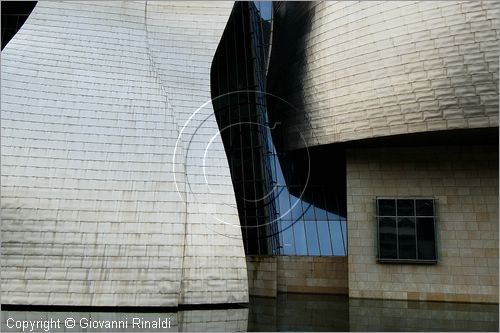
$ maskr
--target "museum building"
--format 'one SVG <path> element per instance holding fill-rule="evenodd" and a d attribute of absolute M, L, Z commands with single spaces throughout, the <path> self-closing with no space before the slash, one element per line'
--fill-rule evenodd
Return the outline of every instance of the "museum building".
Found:
<path fill-rule="evenodd" d="M 265 2 L 182 2 L 178 1 L 96 2 L 2 2 L 1 104 L 2 174 L 2 304 L 34 305 L 135 306 L 247 303 L 249 295 L 273 297 L 282 292 L 342 294 L 360 298 L 498 303 L 498 120 L 499 6 L 497 1 Z"/>

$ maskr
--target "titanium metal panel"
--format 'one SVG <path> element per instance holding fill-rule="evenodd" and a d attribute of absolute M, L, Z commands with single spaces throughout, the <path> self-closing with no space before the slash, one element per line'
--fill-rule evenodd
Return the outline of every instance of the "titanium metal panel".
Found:
<path fill-rule="evenodd" d="M 210 65 L 233 4 L 228 2 L 206 4 L 199 2 L 117 2 L 39 2 L 25 24 L 2 52 L 1 86 L 2 140 L 2 303 L 12 304 L 119 306 L 175 306 L 180 304 L 248 302 L 246 266 L 237 210 L 227 162 L 210 101 Z"/>
<path fill-rule="evenodd" d="M 350 1 L 310 2 L 280 2 L 275 7 L 273 45 L 268 76 L 269 92 L 277 95 L 291 103 L 296 108 L 284 109 L 269 102 L 270 121 L 282 121 L 286 134 L 283 140 L 289 150 L 309 146 L 402 134 L 458 129 L 498 127 L 498 46 L 499 6 L 497 1 L 476 1 L 470 2 L 448 1 L 403 1 L 354 2 Z"/>

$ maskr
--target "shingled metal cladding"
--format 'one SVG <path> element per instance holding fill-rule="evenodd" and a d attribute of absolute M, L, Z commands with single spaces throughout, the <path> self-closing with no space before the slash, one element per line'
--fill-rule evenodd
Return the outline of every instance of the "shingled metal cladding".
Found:
<path fill-rule="evenodd" d="M 355 140 L 381 136 L 453 129 L 492 127 L 498 125 L 498 43 L 499 9 L 497 1 L 431 1 L 405 2 L 391 1 L 367 2 L 338 1 L 340 2 L 279 3 L 275 15 L 272 53 L 268 76 L 269 92 L 281 96 L 301 110 L 279 110 L 270 103 L 269 107 L 271 120 L 281 119 L 290 132 L 287 142 L 290 149 L 303 148 L 305 143 L 293 131 L 298 126 L 308 146 Z"/>
<path fill-rule="evenodd" d="M 39 2 L 25 24 L 2 52 L 1 91 L 2 125 L 2 304 L 21 304 L 116 306 L 175 306 L 180 304 L 248 302 L 245 256 L 229 169 L 210 100 L 210 68 L 213 56 L 233 6 L 231 2 L 121 2 Z"/>

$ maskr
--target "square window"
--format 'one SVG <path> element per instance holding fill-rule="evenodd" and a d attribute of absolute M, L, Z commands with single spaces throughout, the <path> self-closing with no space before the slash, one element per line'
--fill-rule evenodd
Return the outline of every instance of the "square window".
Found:
<path fill-rule="evenodd" d="M 435 210 L 434 208 L 435 202 L 433 198 L 377 198 L 378 251 L 378 258 L 379 262 L 398 262 L 421 263 L 434 263 L 438 260 L 436 259 L 435 224 L 436 218 L 434 214 Z"/>

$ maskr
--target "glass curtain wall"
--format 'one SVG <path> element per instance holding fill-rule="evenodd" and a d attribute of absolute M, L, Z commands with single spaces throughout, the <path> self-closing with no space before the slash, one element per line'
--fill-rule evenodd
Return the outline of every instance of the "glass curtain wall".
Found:
<path fill-rule="evenodd" d="M 212 102 L 229 163 L 242 229 L 246 254 L 272 254 L 272 249 L 279 247 L 276 225 L 268 222 L 276 217 L 275 201 L 272 195 L 272 172 L 268 157 L 272 152 L 272 144 L 267 133 L 267 122 L 265 108 L 265 80 L 266 42 L 269 35 L 269 21 L 260 20 L 255 4 L 251 2 L 236 2 L 213 61 L 211 71 Z"/>
<path fill-rule="evenodd" d="M 282 170 L 271 135 L 271 128 L 277 127 L 278 123 L 270 124 L 267 115 L 267 101 L 271 98 L 277 98 L 266 94 L 266 76 L 272 37 L 272 2 L 236 2 L 214 58 L 211 70 L 211 79 L 213 106 L 230 167 L 242 229 L 242 234 L 247 255 L 302 255 L 329 256 L 336 255 L 345 256 L 347 252 L 346 221 L 345 217 L 335 213 L 331 201 L 332 196 L 328 187 L 315 184 L 306 184 L 300 179 L 297 184 L 292 181 L 293 177 L 285 176 L 292 170 Z"/>

